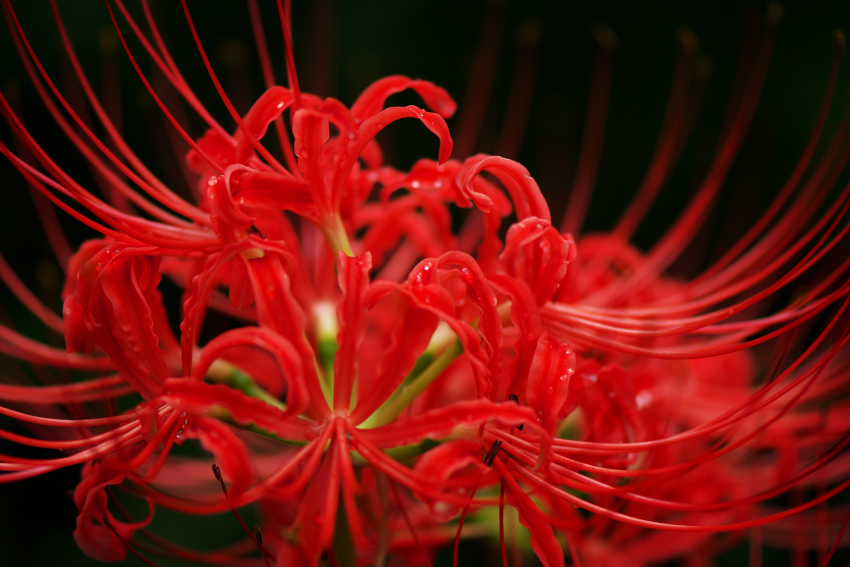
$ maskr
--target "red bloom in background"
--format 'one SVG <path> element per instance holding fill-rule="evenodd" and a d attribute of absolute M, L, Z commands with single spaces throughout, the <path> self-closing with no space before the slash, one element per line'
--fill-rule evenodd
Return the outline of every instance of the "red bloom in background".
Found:
<path fill-rule="evenodd" d="M 202 59 L 236 127 L 231 134 L 208 114 L 173 62 L 144 0 L 145 32 L 119 0 L 106 5 L 126 54 L 144 85 L 190 150 L 185 159 L 195 190 L 194 200 L 180 196 L 156 178 L 127 145 L 85 78 L 55 4 L 51 4 L 73 71 L 105 134 L 101 140 L 43 69 L 9 1 L 3 7 L 27 73 L 53 118 L 82 154 L 105 189 L 103 199 L 82 186 L 52 160 L 4 97 L 0 109 L 19 146 L 0 150 L 31 186 L 55 205 L 102 234 L 68 257 L 62 320 L 41 305 L 4 264 L 0 276 L 32 312 L 65 337 L 66 353 L 0 326 L 2 352 L 31 363 L 86 372 L 86 378 L 48 386 L 2 384 L 0 412 L 32 426 L 34 438 L 3 431 L 5 440 L 67 453 L 43 459 L 1 457 L 4 483 L 83 463 L 82 479 L 73 497 L 79 512 L 74 538 L 85 553 L 102 561 L 123 560 L 127 552 L 217 564 L 315 565 L 326 559 L 332 564 L 430 564 L 436 551 L 466 534 L 480 533 L 491 510 L 498 515 L 502 561 L 509 564 L 504 524 L 505 506 L 513 508 L 542 564 L 642 565 L 680 558 L 708 559 L 728 544 L 712 534 L 761 527 L 758 535 L 781 533 L 784 519 L 810 512 L 847 488 L 847 321 L 846 241 L 849 188 L 827 201 L 849 156 L 844 122 L 818 163 L 811 164 L 835 87 L 841 37 L 812 139 L 775 203 L 728 253 L 691 282 L 663 275 L 692 239 L 721 187 L 751 122 L 769 63 L 776 14 L 771 12 L 752 60 L 742 59 L 742 83 L 714 161 L 690 205 L 654 248 L 644 255 L 627 242 L 670 172 L 685 130 L 695 43 L 686 33 L 664 130 L 646 178 L 633 204 L 611 233 L 574 238 L 586 209 L 598 161 L 609 71 L 604 50 L 598 59 L 582 163 L 564 222 L 555 226 L 541 190 L 525 168 L 507 157 L 479 155 L 454 160 L 447 119 L 456 107 L 447 92 L 429 82 L 391 75 L 369 86 L 351 106 L 299 91 L 284 9 L 279 5 L 291 87 L 274 85 L 256 2 L 248 2 L 268 88 L 243 117 L 236 112 L 208 60 L 185 1 L 184 12 Z M 233 511 L 246 535 L 244 542 L 214 551 L 190 551 L 147 529 L 159 506 L 192 515 Z M 407 173 L 386 165 L 375 135 L 401 117 L 417 119 L 440 140 L 437 160 L 421 159 Z M 206 133 L 193 138 L 144 73 L 125 37 L 128 28 L 160 75 L 207 126 Z M 160 287 L 163 277 L 180 286 L 179 329 L 172 326 Z M 141 520 L 126 512 L 112 486 L 146 502 L 149 513 Z M 768 304 L 808 272 L 823 275 L 784 304 Z M 426 108 L 386 106 L 387 97 L 408 89 L 420 96 Z M 840 507 L 819 507 L 819 527 L 839 531 Z M 60 259 L 68 246 L 59 227 L 44 222 Z M 776 496 L 814 493 L 779 510 L 766 503 Z M 258 525 L 249 530 L 237 509 L 250 505 L 259 513 Z M 452 231 L 454 209 L 471 209 L 460 232 Z M 208 321 L 214 312 L 231 320 L 220 333 Z M 124 398 L 138 405 L 120 412 L 115 401 Z M 275 137 L 279 157 L 267 148 Z"/>

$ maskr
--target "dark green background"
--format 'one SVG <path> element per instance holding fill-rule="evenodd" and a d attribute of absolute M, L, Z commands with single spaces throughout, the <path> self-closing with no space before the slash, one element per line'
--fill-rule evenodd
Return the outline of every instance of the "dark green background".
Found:
<path fill-rule="evenodd" d="M 538 75 L 528 128 L 519 156 L 551 201 L 554 218 L 560 218 L 572 179 L 581 136 L 594 45 L 589 30 L 594 22 L 605 22 L 619 35 L 620 47 L 614 57 L 613 91 L 599 176 L 586 224 L 587 230 L 605 230 L 620 215 L 644 174 L 658 134 L 679 47 L 675 30 L 684 25 L 693 29 L 714 67 L 700 118 L 679 165 L 636 239 L 644 249 L 656 239 L 684 204 L 710 163 L 729 93 L 747 10 L 763 11 L 762 3 L 718 2 L 572 2 L 510 1 L 499 6 L 479 1 L 371 1 L 314 3 L 294 0 L 296 61 L 305 91 L 327 84 L 326 93 L 350 104 L 363 87 L 383 75 L 399 73 L 431 80 L 446 88 L 461 103 L 484 12 L 504 9 L 507 18 L 494 91 L 476 151 L 492 152 L 506 103 L 516 52 L 515 33 L 520 22 L 531 21 L 542 30 Z M 821 99 L 832 52 L 832 30 L 850 23 L 850 2 L 788 2 L 768 78 L 750 134 L 729 177 L 709 239 L 709 256 L 746 227 L 734 211 L 747 210 L 746 221 L 763 209 L 789 173 L 805 143 Z M 8 486 L 0 484 L 0 565 L 95 565 L 78 551 L 71 538 L 75 509 L 65 493 L 78 482 L 77 468 Z M 235 103 L 243 112 L 262 88 L 244 2 L 193 0 L 190 4 L 201 38 Z M 3 254 L 32 287 L 50 296 L 47 301 L 58 308 L 55 271 L 20 177 L 4 162 L 0 166 L 4 204 L 0 209 L 0 244 Z M 26 122 L 53 157 L 87 186 L 93 186 L 89 173 L 46 117 L 16 58 L 7 30 L 0 31 L 0 88 L 21 91 Z M 163 120 L 122 56 L 121 76 L 126 137 L 151 168 L 166 177 L 178 158 L 160 161 L 155 144 L 164 144 Z M 168 43 L 183 72 L 212 113 L 228 127 L 232 124 L 205 74 L 177 2 L 154 2 Z M 110 26 L 104 3 L 92 0 L 59 1 L 65 20 L 96 90 L 100 88 L 98 37 Z M 60 76 L 58 41 L 46 1 L 14 1 L 28 35 L 52 76 Z M 180 519 L 160 511 L 156 520 L 162 532 L 179 541 L 219 544 L 239 534 L 232 517 Z M 419 157 L 437 155 L 434 137 L 413 120 L 393 125 L 381 138 L 390 163 L 406 167 Z M 281 39 L 270 1 L 262 0 L 277 77 L 283 77 Z M 42 335 L 3 290 L 6 316 L 35 337 Z M 850 73 L 842 69 L 828 134 L 842 111 Z M 473 564 L 497 559 L 485 546 L 467 545 L 467 559 Z M 92 235 L 64 218 L 63 223 L 77 242 Z M 331 65 L 317 65 L 315 45 L 324 45 L 331 55 Z M 786 555 L 767 553 L 764 564 L 788 564 Z M 316 6 L 330 7 L 329 17 L 317 25 Z M 723 564 L 744 564 L 740 553 L 725 557 Z M 675 268 L 687 273 L 704 260 Z M 415 97 L 398 96 L 397 103 L 416 103 Z M 192 119 L 195 136 L 202 134 L 199 121 Z M 9 144 L 9 130 L 2 126 L 0 136 Z M 0 442 L 0 453 L 18 450 Z M 0 427 L 15 429 L 8 420 L 0 420 Z M 137 55 L 142 55 L 137 43 L 130 43 Z"/>

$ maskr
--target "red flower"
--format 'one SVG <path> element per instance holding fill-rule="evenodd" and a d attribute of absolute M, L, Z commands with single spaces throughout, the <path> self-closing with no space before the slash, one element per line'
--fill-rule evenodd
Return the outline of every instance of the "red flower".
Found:
<path fill-rule="evenodd" d="M 2 351 L 31 363 L 87 371 L 89 379 L 44 387 L 2 384 L 0 412 L 35 426 L 67 427 L 75 436 L 35 432 L 46 440 L 1 432 L 8 441 L 71 453 L 47 459 L 1 458 L 4 482 L 83 463 L 83 478 L 74 495 L 79 512 L 75 537 L 83 552 L 105 562 L 147 552 L 182 561 L 235 564 L 383 564 L 389 556 L 429 564 L 436 549 L 460 538 L 466 516 L 498 511 L 503 562 L 508 563 L 503 523 L 505 503 L 515 509 L 543 565 L 579 564 L 643 564 L 716 555 L 723 542 L 710 534 L 763 526 L 812 509 L 847 488 L 845 417 L 848 263 L 835 261 L 846 244 L 848 189 L 816 216 L 847 159 L 844 128 L 784 214 L 779 214 L 809 164 L 835 84 L 836 61 L 812 141 L 778 202 L 730 252 L 693 281 L 675 281 L 663 273 L 684 248 L 719 190 L 747 131 L 764 78 L 774 31 L 769 24 L 714 162 L 693 201 L 657 246 L 644 255 L 626 243 L 669 171 L 688 95 L 675 89 L 669 125 L 638 198 L 612 233 L 577 239 L 553 226 L 548 204 L 527 169 L 506 157 L 479 155 L 455 161 L 446 120 L 456 111 L 450 95 L 429 82 L 393 75 L 370 85 L 351 107 L 299 91 L 283 8 L 290 88 L 275 85 L 266 63 L 267 91 L 239 117 L 212 71 L 185 1 L 182 6 L 200 54 L 237 127 L 230 135 L 201 105 L 169 56 L 144 2 L 152 43 L 119 1 L 106 4 L 122 45 L 145 86 L 191 148 L 185 160 L 198 188 L 195 203 L 180 197 L 155 178 L 120 137 L 80 68 L 54 4 L 60 34 L 75 73 L 111 143 L 99 139 L 43 70 L 9 2 L 4 7 L 26 69 L 51 114 L 109 190 L 105 201 L 74 181 L 40 146 L 4 97 L 0 109 L 23 149 L 0 148 L 29 184 L 61 208 L 104 236 L 84 243 L 69 260 L 60 322 L 1 264 L 2 277 L 33 312 L 65 336 L 66 354 L 2 327 Z M 249 539 L 214 552 L 189 551 L 147 530 L 157 506 L 197 515 L 232 510 Z M 400 118 L 415 118 L 439 138 L 438 161 L 422 159 L 406 173 L 385 164 L 375 135 Z M 144 75 L 122 33 L 126 23 L 162 75 L 209 127 L 196 141 L 185 131 Z M 815 269 L 825 274 L 784 308 L 763 307 L 767 299 Z M 164 276 L 183 289 L 178 338 L 159 287 Z M 135 520 L 112 494 L 113 485 L 147 501 L 147 518 Z M 813 487 L 818 495 L 777 512 L 763 504 L 774 496 Z M 429 109 L 384 106 L 389 95 L 412 89 Z M 451 229 L 453 207 L 473 209 L 459 238 Z M 250 530 L 237 510 L 253 504 L 260 512 L 260 525 Z M 265 146 L 272 123 L 283 153 L 280 160 Z M 209 323 L 211 311 L 230 318 L 229 328 L 217 332 Z M 587 203 L 592 183 L 580 183 L 575 211 Z M 684 36 L 683 72 L 690 68 L 694 45 Z M 119 413 L 114 401 L 134 396 L 137 407 Z M 249 2 L 259 36 L 257 3 Z M 588 152 L 602 140 L 590 134 Z M 579 228 L 581 212 L 566 222 Z M 773 342 L 773 352 L 752 348 Z"/>

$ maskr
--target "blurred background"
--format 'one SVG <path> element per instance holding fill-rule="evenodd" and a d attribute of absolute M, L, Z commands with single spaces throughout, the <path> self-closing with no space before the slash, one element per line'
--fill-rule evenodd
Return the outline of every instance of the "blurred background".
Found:
<path fill-rule="evenodd" d="M 302 89 L 350 104 L 372 81 L 392 73 L 427 79 L 449 90 L 461 107 L 449 124 L 456 136 L 456 159 L 481 151 L 514 157 L 528 168 L 549 200 L 556 223 L 561 219 L 575 177 L 590 97 L 593 64 L 601 43 L 611 49 L 610 101 L 595 188 L 584 224 L 584 233 L 610 229 L 645 176 L 660 131 L 685 27 L 698 40 L 694 89 L 700 93 L 700 108 L 680 158 L 657 203 L 634 237 L 644 250 L 660 236 L 700 183 L 715 153 L 748 21 L 761 21 L 767 5 L 761 2 L 719 1 L 628 1 L 562 2 L 552 1 L 292 0 L 295 58 Z M 823 95 L 833 49 L 833 30 L 850 24 L 850 2 L 786 2 L 767 81 L 753 124 L 707 228 L 685 260 L 671 268 L 675 274 L 690 275 L 742 233 L 781 187 L 803 149 Z M 104 3 L 97 0 L 58 0 L 65 24 L 94 89 L 116 103 L 107 111 L 118 117 L 127 141 L 149 167 L 180 194 L 190 194 L 180 169 L 185 147 L 173 142 L 170 128 L 133 71 L 117 39 Z M 0 488 L 0 566 L 99 565 L 79 552 L 72 538 L 76 510 L 68 495 L 79 479 L 79 468 L 70 468 Z M 238 1 L 188 0 L 202 43 L 235 106 L 243 114 L 264 89 L 246 4 Z M 50 254 L 22 178 L 4 161 L 0 167 L 4 204 L 0 209 L 0 250 L 26 283 L 58 311 L 62 272 Z M 97 191 L 93 176 L 44 110 L 17 57 L 9 31 L 0 30 L 0 88 L 50 155 L 82 184 Z M 160 0 L 150 2 L 175 61 L 209 112 L 228 128 L 233 126 L 206 73 L 178 2 Z M 12 1 L 28 37 L 47 70 L 77 109 L 83 97 L 73 80 L 46 0 Z M 183 544 L 208 547 L 231 541 L 241 533 L 232 517 L 184 518 L 159 510 L 152 528 Z M 437 142 L 417 121 L 400 121 L 379 137 L 388 163 L 406 169 L 419 157 L 436 158 Z M 4 288 L 0 293 L 3 320 L 29 336 L 62 345 L 61 339 L 38 327 Z M 281 34 L 272 0 L 259 0 L 276 77 L 282 82 L 285 74 Z M 845 105 L 850 72 L 842 67 L 825 137 L 830 136 Z M 474 565 L 498 560 L 489 542 L 465 545 L 466 558 Z M 733 541 L 718 565 L 746 565 L 746 544 Z M 158 81 L 136 40 L 128 43 L 169 103 L 175 94 Z M 59 220 L 75 244 L 95 235 L 64 216 Z M 791 565 L 788 553 L 766 547 L 764 565 Z M 204 132 L 201 121 L 184 107 L 186 125 L 195 138 Z M 32 376 L 22 365 L 0 359 L 0 372 Z M 27 452 L 0 441 L 0 454 L 44 457 L 45 453 Z M 413 94 L 397 94 L 392 103 L 421 104 Z M 0 428 L 25 433 L 10 420 L 0 417 Z M 126 0 L 131 13 L 142 22 L 142 13 L 135 0 Z M 0 124 L 0 136 L 7 145 L 13 144 L 9 129 Z M 479 87 L 469 94 L 470 76 Z M 131 33 L 119 15 L 123 33 Z M 467 128 L 478 119 L 481 128 Z M 127 565 L 142 565 L 132 557 Z M 478 48 L 483 33 L 485 49 Z"/>

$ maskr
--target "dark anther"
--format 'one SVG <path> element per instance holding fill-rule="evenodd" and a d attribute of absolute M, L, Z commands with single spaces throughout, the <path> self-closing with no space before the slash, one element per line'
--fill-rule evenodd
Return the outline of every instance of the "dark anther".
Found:
<path fill-rule="evenodd" d="M 511 394 L 509 397 L 509 401 L 510 400 L 518 404 L 519 404 L 519 402 L 518 398 L 515 394 Z M 522 431 L 523 429 L 523 424 L 521 423 L 516 426 L 518 430 Z"/>
<path fill-rule="evenodd" d="M 484 459 L 484 463 L 489 467 L 491 467 L 499 450 L 502 443 L 502 440 L 496 440 L 493 444 Z"/>
<path fill-rule="evenodd" d="M 263 535 L 261 529 L 259 525 L 254 525 L 253 528 L 254 535 L 256 542 L 257 546 L 262 546 L 263 542 Z"/>
<path fill-rule="evenodd" d="M 221 474 L 220 469 L 216 464 L 212 464 L 212 469 L 216 479 L 220 482 L 222 482 L 222 478 Z"/>

